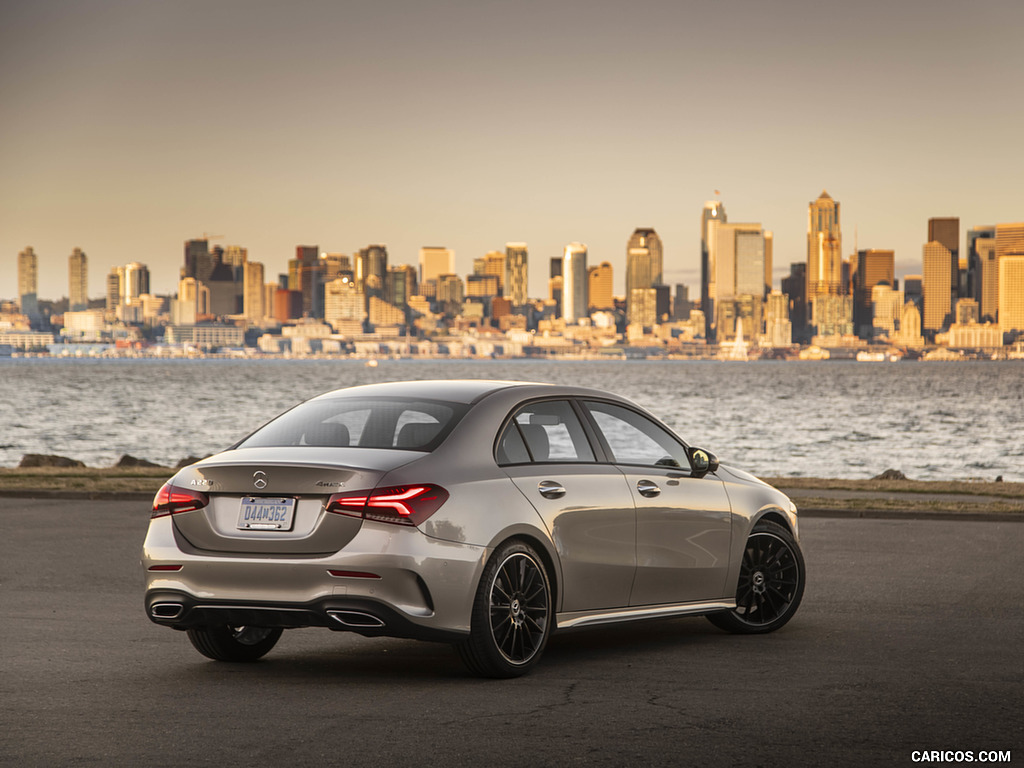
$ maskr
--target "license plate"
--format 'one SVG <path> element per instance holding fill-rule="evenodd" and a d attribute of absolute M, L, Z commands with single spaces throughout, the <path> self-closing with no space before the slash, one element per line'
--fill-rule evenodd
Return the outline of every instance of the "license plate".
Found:
<path fill-rule="evenodd" d="M 291 530 L 293 523 L 296 498 L 268 498 L 244 497 L 241 501 L 240 511 L 238 521 L 238 528 L 246 530 Z"/>

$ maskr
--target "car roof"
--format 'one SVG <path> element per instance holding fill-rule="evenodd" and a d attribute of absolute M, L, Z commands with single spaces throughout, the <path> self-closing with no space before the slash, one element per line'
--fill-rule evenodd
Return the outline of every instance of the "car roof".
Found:
<path fill-rule="evenodd" d="M 429 380 L 388 382 L 355 386 L 340 389 L 325 393 L 318 398 L 330 399 L 337 397 L 403 397 L 442 400 L 470 404 L 493 392 L 512 387 L 544 387 L 552 385 L 518 381 L 456 379 L 454 380 Z"/>

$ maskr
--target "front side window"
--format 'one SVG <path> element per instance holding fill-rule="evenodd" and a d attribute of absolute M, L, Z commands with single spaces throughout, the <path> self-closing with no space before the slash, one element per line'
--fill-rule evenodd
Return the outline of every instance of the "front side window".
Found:
<path fill-rule="evenodd" d="M 615 463 L 690 469 L 684 446 L 659 425 L 648 418 L 632 410 L 613 404 L 588 400 L 585 404 L 610 449 Z"/>
<path fill-rule="evenodd" d="M 450 432 L 469 407 L 463 404 L 438 401 L 412 400 L 401 398 L 364 398 L 340 396 L 309 401 L 283 414 L 254 433 L 236 447 L 243 448 L 258 447 L 303 446 L 377 448 L 423 451 L 433 450 Z"/>
<path fill-rule="evenodd" d="M 569 402 L 563 400 L 531 403 L 521 407 L 506 426 L 498 443 L 496 455 L 499 464 L 566 462 L 593 462 L 595 458 L 584 431 Z"/>

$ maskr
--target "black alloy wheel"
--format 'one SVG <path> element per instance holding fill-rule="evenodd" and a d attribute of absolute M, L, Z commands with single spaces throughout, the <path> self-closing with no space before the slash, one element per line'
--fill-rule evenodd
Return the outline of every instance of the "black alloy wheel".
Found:
<path fill-rule="evenodd" d="M 524 674 L 539 660 L 549 635 L 553 616 L 550 582 L 542 560 L 530 546 L 520 542 L 510 542 L 498 550 L 485 568 L 474 604 L 470 637 L 457 646 L 460 656 L 471 670 L 483 676 L 501 678 L 515 677 Z"/>
<path fill-rule="evenodd" d="M 736 609 L 707 615 L 708 619 L 718 627 L 735 633 L 758 634 L 774 631 L 787 623 L 797 610 L 803 595 L 805 580 L 805 564 L 799 545 L 786 528 L 772 521 L 760 521 L 754 527 L 745 545 L 736 594 Z"/>

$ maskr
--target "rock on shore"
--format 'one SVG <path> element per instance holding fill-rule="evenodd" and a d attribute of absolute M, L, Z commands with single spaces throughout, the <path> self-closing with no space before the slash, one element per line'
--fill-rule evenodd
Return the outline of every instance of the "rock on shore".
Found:
<path fill-rule="evenodd" d="M 22 458 L 18 468 L 84 468 L 86 465 L 81 461 L 58 455 L 30 454 L 25 454 Z"/>

